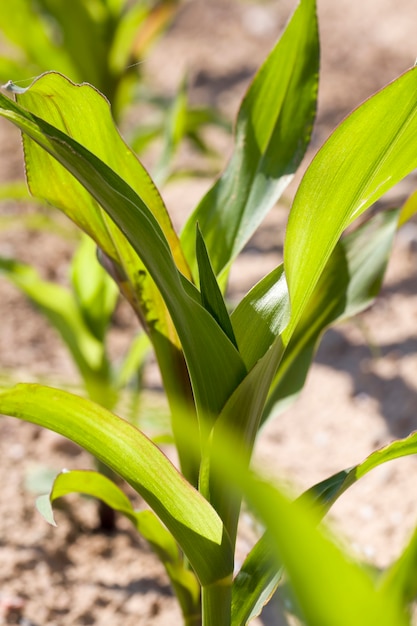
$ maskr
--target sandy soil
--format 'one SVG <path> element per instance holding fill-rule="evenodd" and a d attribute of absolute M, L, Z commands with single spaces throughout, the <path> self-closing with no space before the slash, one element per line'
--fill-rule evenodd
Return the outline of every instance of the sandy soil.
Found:
<path fill-rule="evenodd" d="M 160 565 L 125 520 L 118 520 L 116 533 L 110 537 L 96 532 L 97 520 L 94 502 L 70 497 L 57 513 L 58 528 L 50 528 L 35 511 L 31 480 L 39 468 L 91 468 L 91 459 L 72 444 L 55 435 L 5 417 L 0 422 L 0 469 L 2 480 L 0 499 L 0 623 L 34 624 L 38 626 L 100 625 L 125 626 L 181 624 L 180 615 Z M 296 405 L 262 432 L 255 461 L 271 475 L 289 480 L 300 489 L 359 461 L 376 448 L 417 428 L 417 275 L 417 223 L 412 224 L 398 238 L 381 295 L 375 305 L 355 322 L 347 323 L 326 333 L 303 393 Z M 195 102 L 210 102 L 232 117 L 251 76 L 281 31 L 294 2 L 289 0 L 260 2 L 191 0 L 185 2 L 172 28 L 146 61 L 146 71 L 156 86 L 173 91 L 186 68 L 192 82 L 192 96 Z M 414 63 L 417 4 L 412 0 L 318 0 L 322 45 L 322 70 L 319 113 L 308 161 L 338 122 L 355 105 Z M 376 470 L 348 492 L 333 509 L 331 519 L 342 535 L 359 555 L 382 567 L 398 555 L 417 519 L 415 495 L 416 458 L 408 458 Z M 53 332 L 15 289 L 2 279 L 0 283 L 0 372 L 4 380 L 50 380 L 77 383 L 74 368 Z M 45 276 L 64 282 L 73 244 L 47 234 L 16 229 L 0 232 L 0 253 L 34 263 Z M 235 298 L 280 260 L 287 208 L 278 206 L 245 251 L 233 275 L 231 294 Z M 164 195 L 178 225 L 209 184 L 205 179 L 169 185 Z M 23 174 L 18 134 L 2 122 L 0 126 L 0 180 L 14 180 Z M 124 307 L 116 317 L 111 339 L 115 355 L 120 354 L 134 331 L 134 323 Z M 390 193 L 384 204 L 398 206 L 415 186 L 414 176 Z M 259 623 L 271 626 L 281 624 L 274 607 L 268 609 Z M 1 217 L 28 210 L 6 201 L 0 205 Z M 6 606 L 10 597 L 25 604 L 22 609 L 8 610 Z M 240 542 L 241 551 L 247 549 L 245 535 Z"/>

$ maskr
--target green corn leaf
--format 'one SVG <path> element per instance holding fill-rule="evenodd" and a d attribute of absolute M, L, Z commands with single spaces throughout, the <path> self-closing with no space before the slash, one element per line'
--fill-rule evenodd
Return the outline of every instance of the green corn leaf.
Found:
<path fill-rule="evenodd" d="M 326 511 L 330 508 L 335 501 L 353 484 L 370 471 L 380 465 L 386 462 L 417 453 L 417 431 L 402 439 L 396 440 L 371 454 L 361 463 L 351 468 L 341 471 L 325 480 L 312 487 L 307 493 L 308 497 L 312 496 L 319 499 L 323 504 Z"/>
<path fill-rule="evenodd" d="M 372 574 L 339 548 L 319 524 L 322 518 L 322 511 L 310 497 L 291 502 L 283 491 L 266 482 L 247 468 L 247 458 L 239 453 L 239 446 L 233 431 L 225 431 L 223 439 L 218 442 L 215 467 L 219 478 L 243 494 L 247 501 L 261 519 L 269 534 L 264 546 L 256 548 L 259 554 L 269 546 L 271 559 L 275 560 L 275 576 L 281 565 L 302 613 L 303 622 L 308 626 L 382 626 L 410 626 L 403 607 L 396 596 L 386 596 Z M 233 463 L 230 462 L 230 449 L 234 449 Z M 254 588 L 259 584 L 256 579 L 251 581 Z"/>
<path fill-rule="evenodd" d="M 142 515 L 143 511 L 135 511 L 129 499 L 121 489 L 111 480 L 102 474 L 91 470 L 66 470 L 56 476 L 50 493 L 37 499 L 37 508 L 49 523 L 56 526 L 53 513 L 52 506 L 55 500 L 71 493 L 78 493 L 90 496 L 101 500 L 113 509 L 128 518 L 150 544 L 163 562 L 177 562 L 179 558 L 178 546 L 172 536 L 155 516 L 151 513 L 153 521 L 147 522 L 145 514 L 145 523 L 141 524 Z"/>
<path fill-rule="evenodd" d="M 109 51 L 109 67 L 112 73 L 117 75 L 123 72 L 130 63 L 132 49 L 137 33 L 138 29 L 149 13 L 149 8 L 146 3 L 141 2 L 134 4 L 123 13 L 120 13 Z"/>
<path fill-rule="evenodd" d="M 345 237 L 338 243 L 326 265 L 306 308 L 297 325 L 287 346 L 278 372 L 271 389 L 262 420 L 264 423 L 270 416 L 279 414 L 294 401 L 302 389 L 318 343 L 325 330 L 334 322 L 354 315 L 368 307 L 379 292 L 389 256 L 398 220 L 398 210 L 378 214 L 355 231 Z"/>
<path fill-rule="evenodd" d="M 231 428 L 236 434 L 236 451 L 248 461 L 256 438 L 264 406 L 273 380 L 283 354 L 283 346 L 280 335 L 288 320 L 289 315 L 288 296 L 282 265 L 258 283 L 243 300 L 233 313 L 232 320 L 241 353 L 250 372 L 236 388 L 225 405 L 213 429 L 209 457 L 200 474 L 200 487 L 210 500 L 224 522 L 231 537 L 235 537 L 239 508 L 235 498 L 230 492 L 229 486 L 221 480 L 214 485 L 216 478 L 216 468 L 213 472 L 212 463 L 216 461 L 216 448 Z"/>
<path fill-rule="evenodd" d="M 197 273 L 194 248 L 194 235 L 196 221 L 200 225 L 216 275 L 227 269 L 262 220 L 275 203 L 291 179 L 302 158 L 309 143 L 316 109 L 319 44 L 314 0 L 301 1 L 279 42 L 257 74 L 242 103 L 236 126 L 235 150 L 230 162 L 222 176 L 204 198 L 186 223 L 181 238 L 185 252 L 195 277 Z"/>
<path fill-rule="evenodd" d="M 244 623 L 243 619 L 239 622 L 242 615 L 252 618 L 258 614 L 260 609 L 277 587 L 282 574 L 277 562 L 272 562 L 270 552 L 271 538 L 268 530 L 260 539 L 249 554 L 235 580 L 236 588 L 233 592 L 235 599 L 236 622 L 233 622 L 233 626 Z M 340 471 L 309 489 L 301 498 L 313 499 L 320 502 L 322 516 L 326 513 L 332 505 L 347 489 L 368 472 L 383 463 L 412 454 L 417 454 L 417 432 L 402 440 L 397 440 L 385 447 L 373 453 L 362 463 L 354 467 Z M 412 600 L 417 591 L 416 585 L 417 553 L 417 533 L 415 533 L 401 557 L 386 573 L 382 578 L 380 583 L 381 593 L 389 597 L 391 593 L 397 597 L 402 606 Z M 239 598 L 244 600 L 242 606 L 238 606 Z"/>
<path fill-rule="evenodd" d="M 282 562 L 290 584 L 302 613 L 303 619 L 307 626 L 353 626 L 393 626 L 409 626 L 409 622 L 402 606 L 394 596 L 387 595 L 380 589 L 367 571 L 345 554 L 322 532 L 317 529 L 317 518 L 307 506 L 301 506 L 300 502 L 292 503 L 274 488 L 255 479 L 245 483 L 245 491 L 251 503 L 256 509 L 269 529 L 271 540 L 275 548 L 277 563 Z"/>
<path fill-rule="evenodd" d="M 287 343 L 304 310 L 308 307 L 310 297 L 338 240 L 345 229 L 385 192 L 417 167 L 417 154 L 414 148 L 417 137 L 417 70 L 413 68 L 391 83 L 364 103 L 343 121 L 317 154 L 307 170 L 298 189 L 289 217 L 284 248 L 284 262 L 291 301 L 292 313 L 291 321 L 284 334 Z"/>
<path fill-rule="evenodd" d="M 0 393 L 0 413 L 29 421 L 59 433 L 80 445 L 128 482 L 148 503 L 182 548 L 203 586 L 211 584 L 230 576 L 233 568 L 233 558 L 231 546 L 220 519 L 206 500 L 186 481 L 165 456 L 150 440 L 131 424 L 89 401 L 65 392 L 33 384 L 22 384 Z"/>
<path fill-rule="evenodd" d="M 197 224 L 196 237 L 196 255 L 199 271 L 199 278 L 202 304 L 213 317 L 229 338 L 232 343 L 236 346 L 236 341 L 233 329 L 224 299 L 214 273 L 212 267 L 201 231 Z"/>
<path fill-rule="evenodd" d="M 240 496 L 236 496 L 227 481 L 222 480 L 216 466 L 218 457 L 217 450 L 222 448 L 222 442 L 228 439 L 228 433 L 232 430 L 235 434 L 233 445 L 233 454 L 237 454 L 240 459 L 249 463 L 252 450 L 258 430 L 264 404 L 272 381 L 282 355 L 282 343 L 279 336 L 267 352 L 256 364 L 232 394 L 214 425 L 210 440 L 210 452 L 209 461 L 204 465 L 200 475 L 200 489 L 208 498 L 222 519 L 233 541 L 236 536 L 238 519 L 240 508 Z"/>
<path fill-rule="evenodd" d="M 199 604 L 199 585 L 193 573 L 184 567 L 184 560 L 172 535 L 161 523 L 151 510 L 134 511 L 130 501 L 121 489 L 107 477 L 94 471 L 75 470 L 62 472 L 56 477 L 49 495 L 41 496 L 37 499 L 37 508 L 49 523 L 55 524 L 52 508 L 53 501 L 70 493 L 80 493 L 94 497 L 101 500 L 110 507 L 126 517 L 132 522 L 136 529 L 147 541 L 163 564 L 174 588 L 185 615 L 194 613 Z"/>
<path fill-rule="evenodd" d="M 381 591 L 384 594 L 398 598 L 399 603 L 405 606 L 416 600 L 417 594 L 417 530 L 416 528 L 408 544 L 399 558 L 382 576 L 379 582 Z"/>
<path fill-rule="evenodd" d="M 268 350 L 287 325 L 290 313 L 288 291 L 286 283 L 283 264 L 274 270 L 253 287 L 238 305 L 231 315 L 231 319 L 240 353 L 248 369 L 252 368 L 255 364 Z"/>
<path fill-rule="evenodd" d="M 232 626 L 241 626 L 248 623 L 252 619 L 258 616 L 276 589 L 282 574 L 282 567 L 279 567 L 277 560 L 273 555 L 272 541 L 269 533 L 265 533 L 250 551 L 234 580 L 232 590 Z"/>
<path fill-rule="evenodd" d="M 155 217 L 163 231 L 179 268 L 185 276 L 190 276 L 176 235 L 162 199 L 145 169 L 123 140 L 114 124 L 108 103 L 98 91 L 89 85 L 75 85 L 59 74 L 49 73 L 34 82 L 30 88 L 17 96 L 18 102 L 32 112 L 72 137 L 105 163 L 130 185 L 143 200 Z M 24 138 L 25 157 L 28 168 L 27 174 L 30 191 L 37 197 L 44 197 L 46 201 L 61 209 L 71 219 L 87 232 L 110 257 L 117 260 L 118 256 L 109 240 L 108 227 L 98 206 L 85 189 L 70 177 L 67 171 L 48 154 L 27 138 Z M 49 185 L 44 184 L 48 175 Z"/>
<path fill-rule="evenodd" d="M 213 319 L 197 301 L 197 296 L 191 297 L 196 291 L 180 273 L 173 259 L 173 253 L 161 227 L 143 199 L 111 169 L 85 148 L 41 119 L 26 111 L 0 94 L 0 114 L 14 123 L 61 163 L 85 186 L 121 230 L 118 244 L 128 241 L 141 259 L 162 295 L 180 338 L 189 369 L 197 405 L 203 415 L 216 415 L 245 374 L 245 369 L 238 352 Z M 144 181 L 144 197 L 152 204 L 160 204 L 159 195 Z M 107 233 L 101 212 L 97 205 L 94 215 L 98 217 L 98 228 Z M 47 161 L 38 163 L 50 177 L 51 158 Z M 65 90 L 70 84 L 60 76 L 57 81 L 63 81 Z M 73 122 L 81 122 L 81 116 L 74 115 Z M 134 175 L 136 170 L 133 166 L 127 181 Z M 85 94 L 87 101 L 91 95 L 89 87 Z M 129 152 L 125 148 L 124 157 L 128 162 Z M 57 175 L 62 178 L 65 171 L 61 168 Z M 205 354 L 204 368 L 201 360 L 201 354 Z M 94 136 L 90 129 L 90 143 Z M 63 179 L 64 190 L 68 178 Z M 144 170 L 139 169 L 139 174 L 145 175 Z M 63 190 L 57 187 L 61 197 Z M 48 77 L 53 81 L 57 75 Z M 120 152 L 117 159 L 122 159 Z"/>

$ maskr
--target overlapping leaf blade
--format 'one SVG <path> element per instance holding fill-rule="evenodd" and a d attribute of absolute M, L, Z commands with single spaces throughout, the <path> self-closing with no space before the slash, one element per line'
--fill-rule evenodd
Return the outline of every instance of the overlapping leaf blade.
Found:
<path fill-rule="evenodd" d="M 242 104 L 237 120 L 235 150 L 229 164 L 224 173 L 203 199 L 188 221 L 181 236 L 184 250 L 196 279 L 197 275 L 194 247 L 195 223 L 199 223 L 216 274 L 226 273 L 229 265 L 239 252 L 288 184 L 300 162 L 309 143 L 316 108 L 319 48 L 314 0 L 301 0 L 300 4 L 277 45 L 256 76 Z"/>
<path fill-rule="evenodd" d="M 77 470 L 61 472 L 55 479 L 50 494 L 37 498 L 37 507 L 46 520 L 55 525 L 52 508 L 55 500 L 68 494 L 76 492 L 97 498 L 113 509 L 126 517 L 132 522 L 136 529 L 148 542 L 165 567 L 185 615 L 192 614 L 198 609 L 200 592 L 198 583 L 193 573 L 185 567 L 183 558 L 173 537 L 170 533 L 151 510 L 134 511 L 130 501 L 125 494 L 117 485 L 104 475 L 94 471 Z"/>
<path fill-rule="evenodd" d="M 206 246 L 200 230 L 197 225 L 196 242 L 196 254 L 199 272 L 199 277 L 201 297 L 201 301 L 203 305 L 210 313 L 232 342 L 236 346 L 236 340 L 225 302 L 211 265 Z"/>
<path fill-rule="evenodd" d="M 322 334 L 330 324 L 354 315 L 363 310 L 371 304 L 379 291 L 385 271 L 397 225 L 398 211 L 391 211 L 378 214 L 371 220 L 341 240 L 334 249 L 311 296 L 308 304 L 295 329 L 287 346 L 264 411 L 263 422 L 272 415 L 277 415 L 294 401 L 302 389 L 318 343 Z"/>
<path fill-rule="evenodd" d="M 417 153 L 414 148 L 417 137 L 417 70 L 413 68 L 373 96 L 352 113 L 336 130 L 318 153 L 307 170 L 297 192 L 289 219 L 284 247 L 284 261 L 291 301 L 292 313 L 291 322 L 284 334 L 287 342 L 306 307 L 323 270 L 342 232 L 374 202 L 385 192 L 417 167 Z"/>
<path fill-rule="evenodd" d="M 245 485 L 247 495 L 269 529 L 271 542 L 275 546 L 277 563 L 283 563 L 291 587 L 302 612 L 303 620 L 309 626 L 350 626 L 354 624 L 358 626 L 393 626 L 409 626 L 409 622 L 401 604 L 395 596 L 383 593 L 367 571 L 345 554 L 327 537 L 317 529 L 317 516 L 299 503 L 291 503 L 280 493 L 269 485 L 253 480 Z"/>
<path fill-rule="evenodd" d="M 233 625 L 238 626 L 243 616 L 247 619 L 258 614 L 263 604 L 274 590 L 278 584 L 281 574 L 278 562 L 271 562 L 271 540 L 270 531 L 267 531 L 253 548 L 242 567 L 242 575 L 238 574 L 236 580 L 237 588 L 234 593 L 245 599 L 241 606 L 235 599 L 234 612 L 236 616 Z M 301 498 L 313 499 L 320 502 L 322 515 L 326 513 L 337 499 L 351 486 L 370 471 L 383 463 L 407 456 L 417 454 L 417 433 L 413 433 L 407 437 L 393 442 L 373 453 L 361 463 L 351 468 L 340 471 L 309 489 Z M 417 537 L 415 533 L 399 559 L 383 576 L 379 584 L 382 593 L 388 597 L 392 595 L 396 596 L 401 606 L 411 601 L 416 592 L 415 580 Z"/>
<path fill-rule="evenodd" d="M 0 94 L 0 114 L 16 124 L 35 141 L 64 165 L 85 187 L 115 222 L 143 263 L 160 291 L 179 335 L 189 369 L 197 405 L 205 414 L 216 415 L 246 372 L 238 352 L 208 312 L 199 304 L 197 293 L 180 273 L 174 260 L 172 251 L 160 225 L 141 197 L 111 169 L 85 148 L 46 122 L 21 108 Z M 205 354 L 205 362 L 201 362 L 201 354 Z M 147 194 L 155 195 L 151 190 Z"/>
<path fill-rule="evenodd" d="M 336 545 L 323 530 L 318 528 L 323 512 L 311 496 L 294 502 L 284 495 L 284 491 L 271 485 L 248 469 L 246 458 L 240 454 L 234 432 L 229 430 L 217 447 L 215 468 L 219 477 L 228 483 L 229 487 L 241 492 L 262 520 L 267 530 L 263 545 L 256 547 L 258 556 L 263 554 L 263 567 L 267 567 L 277 575 L 282 565 L 302 613 L 303 621 L 309 626 L 349 626 L 356 624 L 363 626 L 376 626 L 409 625 L 403 606 L 398 597 L 386 595 L 379 584 L 370 573 Z M 250 582 L 243 593 L 245 605 L 250 603 L 245 593 L 256 588 L 259 577 L 263 576 L 262 565 L 258 568 L 260 576 L 251 581 L 251 571 L 246 570 L 246 577 Z M 239 612 L 235 601 L 232 625 L 238 626 L 237 616 Z M 403 448 L 409 450 L 416 444 L 404 441 Z M 229 449 L 234 449 L 233 463 L 229 463 Z M 247 615 L 251 607 L 246 606 L 243 613 Z M 275 567 L 270 564 L 275 560 Z"/>
<path fill-rule="evenodd" d="M 395 210 L 379 214 L 341 241 L 332 254 L 303 317 L 288 346 L 280 363 L 275 383 L 262 417 L 263 421 L 283 408 L 301 389 L 319 337 L 324 328 L 333 321 L 353 314 L 369 305 L 379 290 L 396 227 L 399 212 Z M 269 552 L 271 539 L 266 534 L 254 548 L 254 553 L 249 555 L 241 576 L 236 577 L 240 596 L 246 599 L 238 608 L 236 600 L 236 626 L 244 614 L 248 619 L 259 613 L 261 607 L 277 585 L 281 574 L 277 563 L 271 563 Z M 348 474 L 346 470 L 323 484 L 323 497 L 332 497 Z M 268 299 L 262 300 L 262 283 L 268 284 L 266 277 L 248 295 L 248 304 L 254 302 L 257 306 L 268 305 Z M 280 298 L 276 298 L 276 308 L 270 303 L 271 327 L 280 319 L 277 312 Z M 287 294 L 283 283 L 281 287 L 281 316 L 285 311 Z M 270 281 L 277 271 L 281 281 L 285 279 L 281 268 L 270 274 Z M 265 342 L 270 342 L 275 333 L 265 334 Z M 244 319 L 245 310 L 241 301 L 239 314 Z M 279 282 L 272 282 L 272 289 L 279 289 Z M 285 326 L 285 319 L 281 318 L 281 331 Z M 245 402 L 238 414 L 244 415 Z M 268 319 L 263 311 L 263 319 Z M 263 345 L 257 340 L 256 344 Z"/>
<path fill-rule="evenodd" d="M 282 569 L 273 555 L 272 542 L 269 534 L 265 533 L 250 551 L 234 580 L 232 591 L 232 626 L 241 626 L 260 614 L 264 606 L 275 591 L 282 574 Z"/>

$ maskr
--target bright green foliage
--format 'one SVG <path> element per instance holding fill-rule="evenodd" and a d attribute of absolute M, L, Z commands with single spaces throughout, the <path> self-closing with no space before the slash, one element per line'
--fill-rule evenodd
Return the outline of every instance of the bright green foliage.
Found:
<path fill-rule="evenodd" d="M 199 586 L 195 575 L 185 566 L 184 559 L 173 536 L 161 523 L 156 515 L 150 510 L 135 511 L 123 491 L 110 480 L 101 474 L 91 471 L 66 471 L 56 477 L 50 494 L 38 497 L 37 506 L 42 514 L 51 524 L 55 525 L 51 503 L 69 493 L 77 492 L 92 496 L 104 501 L 107 506 L 117 511 L 129 519 L 140 533 L 148 542 L 163 563 L 182 608 L 185 616 L 189 613 L 191 617 L 198 610 L 199 602 Z"/>
<path fill-rule="evenodd" d="M 95 495 L 128 517 L 162 559 L 180 601 L 185 623 L 206 626 L 243 626 L 260 611 L 285 571 L 304 620 L 310 626 L 388 626 L 409 624 L 408 605 L 415 593 L 415 535 L 395 566 L 376 581 L 316 527 L 327 509 L 344 490 L 376 465 L 417 451 L 414 435 L 370 456 L 364 463 L 329 478 L 295 504 L 247 470 L 261 424 L 294 399 L 302 387 L 317 344 L 328 325 L 367 308 L 379 291 L 396 228 L 414 214 L 415 198 L 402 210 L 378 214 L 345 237 L 342 232 L 385 191 L 417 166 L 414 145 L 417 133 L 417 69 L 410 70 L 366 102 L 341 124 L 308 167 L 291 208 L 284 248 L 284 263 L 266 275 L 230 313 L 223 295 L 231 263 L 285 187 L 308 146 L 316 106 L 319 46 L 314 0 L 301 0 L 283 35 L 250 86 L 237 118 L 235 149 L 229 165 L 187 221 L 180 239 L 174 231 L 163 201 L 152 180 L 115 129 L 106 100 L 91 86 L 75 85 L 59 74 L 50 72 L 16 95 L 16 103 L 0 95 L 0 114 L 23 130 L 28 182 L 32 193 L 58 207 L 95 241 L 101 261 L 132 306 L 152 343 L 171 409 L 171 422 L 182 474 L 138 429 L 95 403 L 39 385 L 21 385 L 0 394 L 0 411 L 54 430 L 74 440 L 126 480 L 142 495 L 166 529 L 152 515 L 137 513 L 116 486 L 97 474 L 60 474 L 53 488 L 49 502 L 73 490 Z M 233 580 L 233 556 L 242 496 L 256 509 L 267 529 Z M 73 278 L 77 302 L 90 336 L 103 331 L 93 283 L 83 281 L 75 261 Z M 43 499 L 43 509 L 51 520 L 50 505 Z"/>
<path fill-rule="evenodd" d="M 313 2 L 301 2 L 281 39 L 254 79 L 242 103 L 237 120 L 234 152 L 227 168 L 190 217 L 181 235 L 182 244 L 196 279 L 195 251 L 195 223 L 199 223 L 216 275 L 227 275 L 229 266 L 287 186 L 301 161 L 310 139 L 316 109 L 319 51 L 315 6 Z"/>
<path fill-rule="evenodd" d="M 334 626 L 350 626 L 354 624 L 360 626 L 396 625 L 405 626 L 409 623 L 406 613 L 396 594 L 386 594 L 384 589 L 379 587 L 366 570 L 342 553 L 330 539 L 316 529 L 317 517 L 306 507 L 302 507 L 297 503 L 291 503 L 281 494 L 270 486 L 255 480 L 246 479 L 245 490 L 270 530 L 270 542 L 276 552 L 276 558 L 283 564 L 301 611 L 303 619 L 307 625 Z"/>

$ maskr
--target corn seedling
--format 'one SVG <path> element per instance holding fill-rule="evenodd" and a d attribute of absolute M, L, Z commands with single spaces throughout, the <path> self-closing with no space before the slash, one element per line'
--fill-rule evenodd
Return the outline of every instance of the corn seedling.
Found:
<path fill-rule="evenodd" d="M 50 495 L 38 504 L 52 522 L 51 502 L 73 490 L 94 495 L 128 517 L 164 563 L 187 625 L 241 626 L 257 615 L 285 573 L 306 624 L 317 626 L 386 626 L 410 624 L 408 607 L 417 592 L 415 571 L 417 539 L 415 534 L 398 561 L 376 579 L 337 547 L 316 527 L 328 507 L 352 484 L 379 463 L 417 452 L 417 435 L 413 434 L 373 454 L 361 464 L 327 479 L 295 503 L 248 470 L 258 431 L 265 420 L 274 417 L 300 393 L 319 338 L 329 325 L 366 308 L 378 293 L 396 229 L 414 213 L 413 200 L 400 210 L 379 213 L 354 230 L 344 233 L 381 195 L 417 167 L 417 68 L 410 69 L 359 107 L 340 124 L 309 165 L 295 196 L 287 223 L 283 263 L 260 280 L 229 313 L 223 298 L 231 265 L 257 227 L 277 201 L 299 165 L 308 146 L 315 117 L 319 66 L 319 45 L 315 0 L 301 0 L 283 35 L 255 77 L 244 98 L 237 117 L 234 152 L 227 167 L 190 216 L 179 237 L 173 229 L 162 198 L 145 169 L 117 133 L 106 100 L 90 85 L 76 85 L 58 73 L 44 74 L 14 100 L 0 97 L 0 114 L 22 130 L 30 192 L 60 209 L 94 240 L 103 261 L 140 320 L 154 348 L 170 407 L 172 428 L 180 465 L 179 471 L 139 429 L 98 404 L 69 393 L 36 384 L 22 384 L 0 393 L 0 412 L 50 428 L 81 445 L 129 483 L 148 503 L 150 510 L 135 511 L 122 491 L 111 481 L 96 472 L 64 472 L 57 477 Z M 242 497 L 247 498 L 265 524 L 266 531 L 234 575 L 234 552 Z"/>

